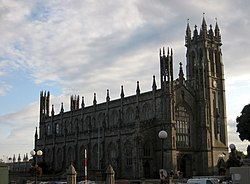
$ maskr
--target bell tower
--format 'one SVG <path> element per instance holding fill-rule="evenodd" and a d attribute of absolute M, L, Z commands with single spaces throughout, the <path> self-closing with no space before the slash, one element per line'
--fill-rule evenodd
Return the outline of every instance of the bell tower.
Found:
<path fill-rule="evenodd" d="M 46 94 L 46 90 L 45 92 L 41 91 L 40 94 L 40 122 L 44 120 L 44 118 L 49 116 L 49 112 L 50 100 L 50 94 L 49 90 Z"/>
<path fill-rule="evenodd" d="M 200 110 L 199 114 L 197 116 L 197 132 L 200 132 L 198 136 L 202 138 L 197 140 L 197 145 L 203 145 L 199 149 L 206 150 L 203 152 L 207 155 L 209 159 L 216 156 L 214 150 L 227 150 L 227 122 L 226 113 L 225 90 L 224 69 L 224 65 L 222 61 L 222 55 L 221 46 L 222 46 L 220 30 L 216 20 L 214 31 L 211 24 L 208 29 L 204 15 L 203 17 L 201 27 L 198 32 L 196 24 L 192 35 L 188 20 L 186 31 L 185 41 L 186 51 L 186 59 L 187 63 L 186 67 L 187 77 L 187 82 L 195 92 L 196 107 Z M 213 155 L 208 153 L 214 153 Z"/>

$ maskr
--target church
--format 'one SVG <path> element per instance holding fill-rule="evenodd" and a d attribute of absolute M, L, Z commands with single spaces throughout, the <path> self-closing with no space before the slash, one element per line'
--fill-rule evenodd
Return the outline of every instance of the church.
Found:
<path fill-rule="evenodd" d="M 214 27 L 208 26 L 204 17 L 203 18 L 199 32 L 196 25 L 192 32 L 188 21 L 185 38 L 186 54 L 186 75 L 184 75 L 183 66 L 179 62 L 179 73 L 177 79 L 173 78 L 173 49 L 159 49 L 160 86 L 156 85 L 155 75 L 149 83 L 153 89 L 141 94 L 139 80 L 133 96 L 125 96 L 123 86 L 121 86 L 119 99 L 111 100 L 107 89 L 106 99 L 105 103 L 97 103 L 96 94 L 94 94 L 92 106 L 85 106 L 83 97 L 72 95 L 70 99 L 70 110 L 65 112 L 62 102 L 60 113 L 55 114 L 53 104 L 50 111 L 50 93 L 41 91 L 40 96 L 40 114 L 39 129 L 35 136 L 35 150 L 41 149 L 44 153 L 40 161 L 46 164 L 49 169 L 56 173 L 65 171 L 72 162 L 79 176 L 84 176 L 84 154 L 87 150 L 87 164 L 89 178 L 97 172 L 104 172 L 110 164 L 114 169 L 116 178 L 130 179 L 151 178 L 159 178 L 159 169 L 163 168 L 168 171 L 181 172 L 185 178 L 197 175 L 208 175 L 217 174 L 216 166 L 219 154 L 228 153 L 227 126 L 225 92 L 224 66 L 222 60 L 221 35 L 217 20 Z M 160 139 L 158 135 L 163 129 L 168 135 L 165 139 Z"/>

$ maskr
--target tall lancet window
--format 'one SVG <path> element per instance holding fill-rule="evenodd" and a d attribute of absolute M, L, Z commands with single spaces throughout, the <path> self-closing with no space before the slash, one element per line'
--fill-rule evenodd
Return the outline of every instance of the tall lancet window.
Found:
<path fill-rule="evenodd" d="M 190 147 L 190 115 L 186 109 L 186 108 L 182 106 L 178 106 L 177 108 L 176 117 L 176 146 L 180 148 L 181 147 Z"/>

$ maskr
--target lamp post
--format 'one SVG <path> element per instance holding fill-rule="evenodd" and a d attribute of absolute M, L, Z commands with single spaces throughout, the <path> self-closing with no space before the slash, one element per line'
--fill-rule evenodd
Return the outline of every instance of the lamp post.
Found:
<path fill-rule="evenodd" d="M 234 144 L 230 144 L 229 147 L 231 151 L 236 149 L 236 146 Z"/>
<path fill-rule="evenodd" d="M 158 135 L 158 136 L 161 140 L 161 167 L 163 170 L 163 143 L 164 139 L 166 139 L 168 135 L 166 131 L 165 130 L 161 130 Z"/>
<path fill-rule="evenodd" d="M 42 156 L 43 152 L 40 150 L 36 151 L 35 149 L 30 152 L 30 153 L 32 156 L 34 160 L 34 164 L 35 174 L 35 184 L 37 184 L 37 169 L 38 167 L 37 162 L 37 158 L 38 156 Z"/>

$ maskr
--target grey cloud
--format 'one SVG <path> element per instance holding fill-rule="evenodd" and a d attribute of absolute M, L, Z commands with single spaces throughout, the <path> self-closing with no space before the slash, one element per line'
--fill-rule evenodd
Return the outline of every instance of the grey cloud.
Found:
<path fill-rule="evenodd" d="M 39 6 L 33 1 L 10 1 L 0 8 L 0 17 L 1 23 L 0 31 L 2 35 L 0 46 L 0 59 L 12 62 L 1 68 L 3 78 L 12 72 L 4 70 L 11 65 L 14 70 L 24 70 L 32 76 L 34 81 L 38 83 L 55 83 L 62 87 L 63 95 L 59 97 L 52 97 L 52 102 L 55 106 L 56 113 L 60 110 L 60 105 L 63 101 L 67 110 L 69 99 L 68 95 L 75 94 L 85 96 L 86 104 L 92 104 L 94 91 L 96 92 L 98 102 L 105 101 L 106 89 L 110 89 L 111 99 L 118 98 L 120 93 L 120 86 L 124 84 L 125 95 L 135 94 L 136 80 L 140 81 L 142 91 L 151 90 L 152 75 L 158 75 L 159 71 L 159 48 L 171 46 L 174 50 L 174 55 L 176 71 L 178 72 L 178 62 L 185 61 L 185 54 L 184 39 L 187 20 L 189 17 L 191 27 L 201 24 L 203 10 L 208 24 L 215 24 L 215 17 L 218 17 L 218 23 L 222 32 L 223 48 L 223 57 L 227 77 L 226 81 L 231 78 L 248 73 L 249 47 L 247 40 L 249 36 L 249 21 L 248 17 L 249 3 L 243 1 L 223 0 L 219 2 L 212 0 L 198 1 L 194 0 L 190 1 L 157 1 L 146 0 L 142 1 L 111 1 L 107 2 L 93 1 L 69 1 L 65 2 L 53 1 L 46 2 L 45 13 L 41 11 L 37 14 L 32 14 Z M 12 131 L 11 135 L 21 137 L 24 132 L 17 133 L 37 121 L 38 116 L 35 112 L 25 109 L 10 116 L 5 117 L 10 125 L 19 125 Z M 228 120 L 229 142 L 239 142 L 235 128 L 234 120 Z M 0 95 L 6 93 L 10 86 L 6 83 L 1 84 Z M 27 135 L 33 135 L 33 130 L 28 128 Z M 245 149 L 245 143 L 241 143 L 241 148 Z M 241 100 L 237 98 L 238 103 Z"/>

